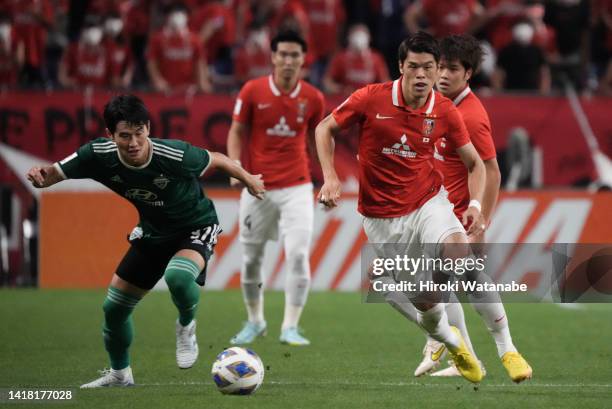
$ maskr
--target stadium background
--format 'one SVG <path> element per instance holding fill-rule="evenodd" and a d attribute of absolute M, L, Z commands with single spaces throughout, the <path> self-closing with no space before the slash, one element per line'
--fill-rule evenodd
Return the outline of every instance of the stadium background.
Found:
<path fill-rule="evenodd" d="M 32 164 L 63 159 L 86 141 L 103 134 L 102 107 L 109 97 L 120 92 L 133 92 L 142 97 L 153 113 L 152 136 L 183 139 L 199 146 L 223 152 L 235 94 L 246 78 L 269 68 L 265 46 L 250 60 L 243 52 L 284 27 L 300 30 L 310 42 L 305 78 L 326 91 L 328 111 L 337 106 L 356 85 L 350 81 L 337 87 L 324 79 L 332 57 L 350 45 L 351 28 L 360 23 L 369 29 L 371 52 L 380 52 L 392 79 L 398 74 L 394 54 L 401 39 L 417 26 L 438 35 L 470 31 L 489 49 L 484 67 L 472 84 L 490 115 L 502 176 L 502 195 L 488 234 L 491 241 L 510 243 L 609 243 L 612 238 L 612 164 L 611 86 L 612 2 L 605 0 L 509 0 L 415 1 L 403 0 L 201 1 L 181 2 L 189 9 L 190 29 L 207 40 L 199 44 L 207 61 L 209 89 L 197 81 L 160 92 L 149 76 L 147 44 L 166 23 L 165 17 L 177 1 L 133 1 L 0 0 L 0 27 L 10 26 L 8 37 L 0 30 L 0 281 L 0 318 L 2 324 L 0 386 L 76 385 L 104 362 L 98 322 L 103 291 L 128 243 L 122 239 L 136 222 L 136 212 L 126 203 L 95 183 L 65 182 L 48 192 L 35 191 L 25 182 L 24 173 Z M 432 386 L 453 392 L 456 381 L 412 383 L 409 376 L 419 357 L 420 336 L 384 306 L 361 305 L 353 294 L 362 284 L 358 258 L 364 238 L 356 208 L 356 136 L 350 132 L 338 139 L 336 158 L 345 189 L 341 207 L 332 213 L 317 209 L 312 250 L 313 294 L 305 313 L 305 326 L 321 345 L 314 352 L 278 352 L 273 338 L 254 346 L 273 368 L 261 401 L 269 407 L 291 401 L 290 391 L 331 392 L 335 381 L 341 379 L 348 391 L 338 407 L 373 402 L 378 387 L 392 405 L 403 402 L 396 388 L 424 402 Z M 588 305 L 565 310 L 553 305 L 509 305 L 513 332 L 541 379 L 520 399 L 494 361 L 494 351 L 485 349 L 493 386 L 477 399 L 499 406 L 495 393 L 513 394 L 502 406 L 572 407 L 605 407 L 612 397 L 610 369 L 601 365 L 612 357 L 609 346 L 599 340 L 610 338 L 609 305 Z M 243 314 L 239 293 L 240 246 L 236 239 L 238 195 L 221 175 L 210 173 L 202 183 L 216 204 L 224 230 L 208 278 L 208 292 L 199 315 L 205 324 L 210 348 L 201 359 L 205 368 L 238 326 Z M 118 41 L 132 56 L 130 68 L 109 68 L 103 79 L 67 82 L 59 74 L 71 44 L 80 42 L 80 34 L 92 26 L 104 27 L 108 19 L 120 19 L 124 25 Z M 172 350 L 172 333 L 159 329 L 149 314 L 173 320 L 171 304 L 160 291 L 137 313 L 136 330 L 164 341 L 148 345 L 140 360 L 156 356 L 156 348 Z M 169 364 L 141 363 L 145 381 L 163 403 L 168 390 L 194 392 L 209 384 L 204 367 L 190 382 L 178 379 Z M 283 289 L 283 255 L 278 245 L 271 244 L 264 263 L 267 288 Z M 527 47 L 535 60 L 509 65 L 507 56 L 520 38 L 514 28 L 521 23 L 531 26 L 534 34 Z M 329 318 L 347 311 L 346 322 L 363 319 L 356 327 L 381 333 L 381 350 L 401 350 L 390 359 L 363 340 L 363 333 Z M 343 365 L 342 350 L 333 338 L 360 345 L 350 353 L 365 355 L 375 368 L 351 358 Z M 68 362 L 79 367 L 76 375 L 64 367 L 56 381 L 48 367 L 60 365 L 67 348 L 79 350 Z M 518 279 L 537 283 L 543 267 L 525 260 Z M 556 361 L 577 343 L 583 343 L 570 372 Z M 266 305 L 271 324 L 281 312 L 282 296 L 273 292 Z M 358 71 L 351 78 L 373 75 L 359 58 L 341 68 Z M 55 313 L 84 329 L 81 345 L 74 329 L 57 327 Z M 470 311 L 477 343 L 491 344 L 486 333 Z M 563 340 L 547 349 L 538 340 L 563 334 Z M 523 84 L 503 84 L 501 73 L 518 75 Z M 273 371 L 287 362 L 292 353 L 295 364 L 284 373 Z M 475 398 L 464 389 L 456 394 L 461 403 Z M 83 402 L 96 406 L 105 403 L 101 395 Z M 320 170 L 312 166 L 316 186 L 321 186 Z M 440 407 L 457 403 L 448 397 L 439 400 Z M 44 352 L 60 343 L 64 352 Z M 119 79 L 129 70 L 134 70 L 127 83 Z M 141 339 L 134 347 L 135 353 L 147 343 Z M 317 398 L 304 398 L 308 408 Z M 343 372 L 361 372 L 352 379 Z M 23 287 L 47 290 L 10 290 Z M 326 292 L 339 289 L 349 294 Z"/>

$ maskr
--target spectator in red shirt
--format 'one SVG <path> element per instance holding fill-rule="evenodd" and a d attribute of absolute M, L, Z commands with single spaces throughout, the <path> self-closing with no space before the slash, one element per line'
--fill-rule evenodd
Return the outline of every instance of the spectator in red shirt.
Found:
<path fill-rule="evenodd" d="M 381 54 L 370 47 L 370 34 L 366 25 L 359 24 L 352 27 L 349 33 L 347 49 L 336 54 L 331 61 L 323 81 L 326 91 L 332 93 L 349 93 L 368 84 L 389 81 L 390 79 L 387 67 Z"/>
<path fill-rule="evenodd" d="M 175 6 L 168 12 L 165 26 L 152 37 L 147 54 L 149 76 L 156 91 L 163 92 L 177 91 L 179 92 L 212 91 L 202 45 L 197 35 L 190 31 L 188 27 L 188 17 L 186 8 L 182 6 Z"/>
<path fill-rule="evenodd" d="M 47 32 L 53 22 L 53 11 L 49 0 L 14 0 L 11 8 L 13 20 L 15 37 L 17 43 L 23 45 L 25 53 L 24 58 L 24 63 L 21 69 L 21 82 L 26 86 L 44 86 L 47 82 L 45 68 L 45 48 L 47 36 Z"/>
<path fill-rule="evenodd" d="M 476 19 L 483 14 L 483 8 L 477 0 L 418 0 L 410 5 L 406 10 L 405 21 L 406 26 L 409 32 L 415 33 L 420 29 L 419 22 L 423 20 L 427 20 L 427 30 L 437 37 L 441 37 L 453 34 L 461 34 L 469 32 Z"/>
<path fill-rule="evenodd" d="M 82 86 L 107 87 L 111 86 L 112 70 L 112 63 L 107 49 L 102 42 L 103 36 L 103 29 L 98 20 L 91 19 L 85 23 L 78 42 L 75 42 L 69 45 L 64 54 L 59 69 L 59 81 L 62 86 L 66 88 L 76 88 Z"/>
<path fill-rule="evenodd" d="M 320 86 L 325 72 L 330 61 L 335 52 L 339 49 L 339 35 L 344 32 L 345 12 L 342 0 L 303 0 L 307 15 L 311 32 L 311 53 L 314 61 L 311 69 L 310 78 L 311 82 L 317 86 Z"/>
<path fill-rule="evenodd" d="M 107 16 L 104 22 L 104 44 L 108 51 L 111 60 L 112 68 L 112 86 L 120 88 L 128 88 L 130 87 L 134 71 L 134 58 L 127 37 L 124 32 L 123 27 L 123 21 L 119 15 L 114 13 Z"/>
<path fill-rule="evenodd" d="M 150 12 L 152 0 L 131 0 L 122 7 L 122 14 L 125 22 L 124 33 L 127 37 L 134 57 L 135 66 L 134 67 L 134 76 L 132 85 L 139 86 L 148 84 L 148 73 L 145 52 L 147 44 L 150 26 Z"/>
<path fill-rule="evenodd" d="M 231 64 L 232 60 L 231 55 L 231 49 L 235 42 L 236 21 L 233 12 L 229 7 L 225 5 L 223 0 L 213 0 L 202 6 L 199 9 L 195 14 L 190 25 L 193 31 L 198 34 L 206 51 L 206 58 L 209 64 L 213 67 L 216 74 L 225 75 L 230 75 L 232 70 Z"/>
<path fill-rule="evenodd" d="M 249 80 L 269 74 L 271 71 L 271 62 L 270 39 L 268 31 L 265 26 L 258 25 L 254 25 L 249 32 L 245 44 L 237 50 L 234 61 L 234 71 L 237 82 L 241 85 Z"/>
<path fill-rule="evenodd" d="M 23 58 L 23 48 L 19 51 L 11 21 L 8 15 L 0 15 L 0 88 L 2 88 L 16 85 L 19 65 L 19 60 Z M 18 57 L 21 53 L 21 58 Z"/>

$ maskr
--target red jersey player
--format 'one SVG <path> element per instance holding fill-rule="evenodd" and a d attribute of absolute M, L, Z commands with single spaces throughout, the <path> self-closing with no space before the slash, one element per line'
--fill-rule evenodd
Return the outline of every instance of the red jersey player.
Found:
<path fill-rule="evenodd" d="M 469 139 L 463 120 L 451 101 L 432 89 L 437 77 L 439 50 L 436 40 L 429 34 L 420 32 L 403 41 L 399 49 L 399 66 L 402 77 L 392 82 L 370 85 L 355 92 L 316 127 L 317 148 L 325 182 L 319 194 L 319 200 L 327 206 L 335 207 L 340 196 L 341 185 L 333 165 L 333 134 L 356 123 L 360 125 L 359 160 L 360 185 L 359 196 L 359 210 L 364 216 L 364 229 L 370 243 L 389 243 L 402 244 L 404 255 L 414 259 L 428 256 L 448 258 L 455 260 L 469 256 L 467 249 L 468 238 L 462 225 L 454 215 L 439 173 L 433 166 L 434 143 L 441 137 L 445 137 L 457 146 L 457 151 L 469 171 L 469 182 L 472 201 L 463 216 L 469 235 L 479 234 L 484 227 L 480 208 L 485 180 L 483 163 Z M 455 364 L 462 375 L 471 382 L 479 383 L 483 376 L 479 363 L 467 347 L 459 331 L 449 325 L 443 304 L 435 300 L 413 301 L 418 311 L 418 323 L 432 337 L 447 347 Z M 374 280 L 390 282 L 397 281 L 394 274 L 388 272 Z M 377 256 L 384 254 L 382 246 L 375 245 Z"/>
<path fill-rule="evenodd" d="M 482 214 L 488 226 L 498 196 L 500 181 L 500 174 L 488 115 L 478 97 L 469 89 L 469 79 L 478 70 L 483 54 L 480 43 L 470 35 L 454 35 L 445 38 L 440 42 L 441 53 L 440 74 L 437 83 L 438 90 L 452 101 L 462 115 L 471 140 L 485 165 L 486 173 L 486 182 L 482 205 Z M 468 298 L 483 320 L 496 343 L 498 354 L 512 381 L 519 382 L 532 377 L 532 368 L 518 352 L 512 341 L 505 309 L 496 293 L 494 300 L 478 301 L 473 294 L 468 294 Z M 449 199 L 455 206 L 454 210 L 457 217 L 461 216 L 468 206 L 469 201 L 468 176 L 453 142 L 442 138 L 436 142 L 436 166 L 444 175 L 444 185 L 449 193 Z M 462 321 L 455 324 L 460 328 L 465 328 L 463 314 L 449 313 L 448 308 L 461 308 L 460 304 L 447 304 L 447 315 L 458 317 Z M 451 376 L 460 375 L 453 366 L 433 374 L 435 376 Z M 425 350 L 437 351 L 441 345 L 430 338 Z M 484 243 L 484 234 L 472 238 L 473 243 Z M 429 359 L 426 355 L 424 362 Z"/>
<path fill-rule="evenodd" d="M 242 330 L 229 341 L 234 345 L 251 343 L 256 337 L 265 333 L 266 327 L 263 312 L 263 297 L 261 265 L 266 241 L 277 239 L 279 229 L 283 240 L 287 269 L 285 290 L 286 294 L 284 318 L 281 331 L 280 342 L 291 345 L 308 345 L 309 341 L 299 334 L 297 327 L 308 293 L 310 282 L 309 249 L 313 225 L 314 206 L 312 185 L 309 171 L 306 138 L 311 137 L 324 112 L 324 99 L 320 91 L 300 79 L 300 73 L 307 49 L 305 40 L 294 32 L 284 32 L 276 35 L 271 41 L 273 74 L 246 82 L 236 100 L 232 124 L 228 136 L 228 156 L 237 161 L 244 159 L 246 169 L 262 175 L 267 191 L 264 201 L 251 201 L 243 190 L 240 202 L 240 240 L 243 246 L 244 254 L 241 282 L 248 320 Z"/>

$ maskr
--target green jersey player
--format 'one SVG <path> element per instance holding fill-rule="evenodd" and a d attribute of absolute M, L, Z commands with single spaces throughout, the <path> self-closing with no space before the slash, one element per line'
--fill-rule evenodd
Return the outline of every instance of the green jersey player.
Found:
<path fill-rule="evenodd" d="M 128 386 L 134 384 L 129 357 L 129 347 L 133 339 L 132 310 L 163 275 L 179 313 L 176 325 L 177 344 L 176 357 L 179 368 L 190 368 L 196 361 L 198 353 L 195 331 L 195 312 L 199 301 L 200 289 L 198 285 L 204 285 L 208 261 L 221 231 L 213 203 L 202 191 L 198 179 L 207 169 L 214 167 L 243 182 L 251 195 L 261 199 L 265 191 L 260 175 L 252 175 L 222 154 L 201 149 L 182 141 L 149 138 L 150 124 L 149 114 L 143 102 L 135 96 L 124 95 L 113 98 L 104 108 L 107 138 L 96 139 L 84 145 L 65 159 L 50 166 L 33 167 L 26 176 L 36 188 L 44 188 L 69 178 L 91 178 L 103 184 L 131 202 L 138 211 L 141 220 L 129 236 L 130 247 L 113 275 L 104 304 L 104 344 L 110 358 L 111 369 L 94 381 L 80 386 L 86 388 L 109 386 Z"/>

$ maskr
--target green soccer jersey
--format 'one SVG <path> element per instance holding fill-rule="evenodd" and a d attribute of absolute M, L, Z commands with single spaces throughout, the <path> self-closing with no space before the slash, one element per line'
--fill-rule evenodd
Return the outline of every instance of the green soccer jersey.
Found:
<path fill-rule="evenodd" d="M 114 142 L 106 138 L 98 138 L 82 146 L 73 154 L 56 164 L 65 177 L 73 179 L 90 178 L 101 183 L 128 200 L 137 208 L 140 218 L 139 223 L 132 233 L 132 238 L 140 238 L 155 243 L 177 238 L 181 235 L 208 224 L 218 223 L 217 215 L 212 201 L 206 197 L 201 188 L 198 179 L 204 172 L 210 163 L 210 153 L 183 141 L 150 138 L 151 148 L 149 158 L 144 165 L 137 167 L 131 166 L 123 161 Z"/>

